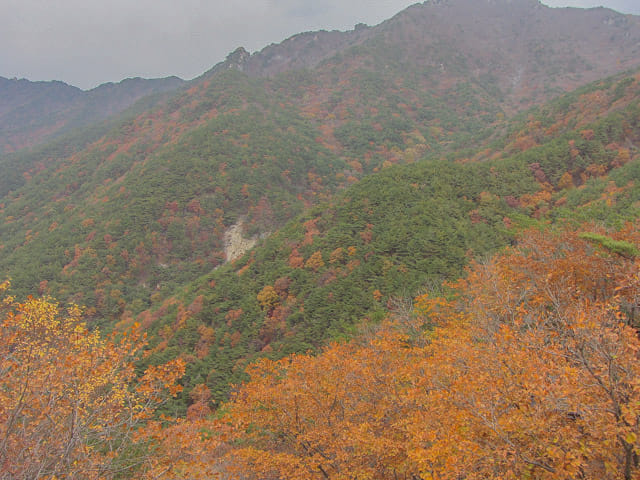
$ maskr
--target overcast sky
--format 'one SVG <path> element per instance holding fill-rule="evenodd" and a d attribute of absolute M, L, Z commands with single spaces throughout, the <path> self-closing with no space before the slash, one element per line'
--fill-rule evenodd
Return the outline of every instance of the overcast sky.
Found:
<path fill-rule="evenodd" d="M 0 0 L 0 76 L 26 78 L 33 80 L 61 80 L 84 89 L 92 88 L 102 83 L 137 76 L 150 78 L 174 75 L 187 79 L 197 76 L 225 58 L 229 52 L 242 45 L 252 53 L 271 43 L 277 43 L 296 33 L 312 30 L 350 29 L 360 21 L 374 26 L 416 1 L 404 0 L 55 0 Z M 640 14 L 640 0 L 542 0 L 550 6 L 606 6 L 624 13 Z"/>

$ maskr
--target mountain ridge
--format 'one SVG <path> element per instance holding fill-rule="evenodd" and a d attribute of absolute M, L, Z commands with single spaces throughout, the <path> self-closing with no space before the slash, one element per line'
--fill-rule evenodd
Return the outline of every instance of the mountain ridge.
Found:
<path fill-rule="evenodd" d="M 224 68 L 236 68 L 251 76 L 270 77 L 291 69 L 313 68 L 340 52 L 359 45 L 382 33 L 393 42 L 399 40 L 394 31 L 403 32 L 408 43 L 427 45 L 435 42 L 450 43 L 452 50 L 467 51 L 466 60 L 477 58 L 470 72 L 475 77 L 489 74 L 492 67 L 511 72 L 498 82 L 501 89 L 508 91 L 511 87 L 515 101 L 521 101 L 525 93 L 518 90 L 532 89 L 537 90 L 545 89 L 558 93 L 638 65 L 637 59 L 640 54 L 640 16 L 621 13 L 602 7 L 588 9 L 547 7 L 538 0 L 515 2 L 508 0 L 486 0 L 479 2 L 467 0 L 440 0 L 414 4 L 376 26 L 359 25 L 348 31 L 312 31 L 294 35 L 277 44 L 272 44 L 252 54 L 240 47 L 202 76 L 206 77 Z M 544 63 L 555 64 L 560 61 L 568 63 L 565 73 L 573 73 L 575 78 L 566 79 L 564 85 L 550 83 L 546 86 L 542 80 L 549 78 L 549 70 Z M 553 46 L 569 39 L 569 31 L 577 32 L 578 36 L 571 45 L 564 44 L 563 48 L 571 47 L 571 51 L 564 53 L 556 51 Z M 428 66 L 447 68 L 437 58 L 424 55 Z M 420 24 L 421 31 L 398 28 L 398 24 Z M 542 22 L 553 25 L 553 38 L 549 38 L 549 30 L 539 31 Z M 486 59 L 487 43 L 500 48 L 489 48 L 492 58 Z M 586 49 L 598 43 L 605 45 L 600 49 Z M 526 51 L 535 50 L 532 58 L 526 57 Z M 541 69 L 541 72 L 527 72 L 531 68 Z M 558 58 L 542 59 L 547 54 Z"/>
<path fill-rule="evenodd" d="M 151 265 L 187 261 L 201 274 L 224 258 L 223 233 L 245 215 L 249 237 L 271 231 L 305 208 L 366 176 L 395 163 L 409 163 L 425 156 L 443 155 L 465 145 L 479 147 L 493 136 L 507 113 L 548 97 L 558 88 L 568 88 L 580 78 L 610 69 L 621 70 L 633 63 L 640 65 L 640 57 L 631 55 L 640 45 L 640 18 L 624 16 L 609 10 L 553 10 L 534 0 L 528 2 L 449 0 L 415 5 L 375 27 L 361 26 L 350 32 L 302 33 L 250 56 L 243 48 L 231 53 L 227 60 L 151 108 L 119 122 L 106 134 L 71 156 L 48 157 L 45 149 L 38 161 L 25 161 L 23 175 L 2 186 L 2 192 L 15 191 L 3 199 L 4 211 L 14 211 L 22 204 L 22 214 L 3 227 L 9 232 L 31 229 L 23 222 L 46 221 L 51 202 L 68 204 L 64 219 L 66 236 L 57 240 L 60 253 L 86 243 L 85 211 L 93 210 L 102 235 L 112 235 L 113 223 L 130 214 L 131 226 L 120 233 L 141 240 L 147 252 L 154 241 L 156 254 L 145 260 L 158 279 L 148 283 L 146 268 L 134 275 L 145 285 L 158 285 L 166 274 Z M 583 28 L 565 51 L 545 49 L 545 31 L 536 32 L 536 25 L 548 17 L 561 19 L 552 22 L 556 37 L 571 32 L 557 26 L 580 17 L 608 32 L 621 32 L 621 61 L 588 70 L 588 62 L 575 63 L 576 72 L 567 72 L 565 57 L 586 50 Z M 524 28 L 543 47 L 538 54 L 523 47 L 531 39 L 525 35 L 518 45 L 535 61 L 521 77 L 523 85 L 554 73 L 555 86 L 519 88 L 509 93 L 515 60 L 500 54 Z M 266 60 L 290 51 L 294 60 L 307 58 L 319 63 L 316 68 L 274 73 Z M 318 55 L 305 57 L 301 51 L 328 38 L 336 38 L 340 52 L 320 46 Z M 32 239 L 21 246 L 10 240 L 16 252 L 5 251 L 5 261 L 45 240 L 45 232 L 39 241 Z M 187 231 L 177 215 L 179 211 L 193 220 L 190 245 L 182 244 Z M 62 280 L 66 275 L 47 268 L 47 281 Z M 169 177 L 175 182 L 192 177 L 193 185 L 167 184 Z M 496 46 L 477 58 L 485 42 Z M 91 92 L 109 91 L 119 85 L 106 85 Z M 593 42 L 604 35 L 595 28 Z M 60 235 L 52 226 L 47 234 Z M 150 230 L 133 229 L 137 223 Z M 137 247 L 131 243 L 126 249 L 129 253 Z M 15 163 L 3 167 L 15 169 Z"/>
<path fill-rule="evenodd" d="M 378 27 L 358 26 L 358 36 L 302 34 L 260 56 L 239 48 L 213 70 L 172 93 L 143 98 L 125 112 L 83 132 L 74 131 L 32 151 L 0 158 L 0 264 L 4 319 L 4 372 L 0 411 L 23 415 L 5 437 L 12 441 L 7 472 L 42 471 L 43 457 L 64 476 L 98 475 L 107 478 L 378 478 L 636 478 L 640 445 L 638 366 L 640 315 L 640 55 L 640 17 L 622 17 L 606 9 L 553 11 L 532 0 L 442 0 L 410 8 Z M 580 83 L 603 72 L 611 73 L 590 83 Z M 146 415 L 142 400 L 158 409 Z"/>
<path fill-rule="evenodd" d="M 602 180 L 612 170 L 636 177 L 631 162 L 637 160 L 637 138 L 632 131 L 638 117 L 633 105 L 639 88 L 637 71 L 624 77 L 619 71 L 640 61 L 633 53 L 640 31 L 638 21 L 607 11 L 565 11 L 555 23 L 556 36 L 567 35 L 567 49 L 556 47 L 534 20 L 559 13 L 535 2 L 519 4 L 458 0 L 412 7 L 378 27 L 357 27 L 358 44 L 348 45 L 348 35 L 335 36 L 342 50 L 318 49 L 317 66 L 260 76 L 246 73 L 265 59 L 239 48 L 209 73 L 144 108 L 116 118 L 108 130 L 87 140 L 82 148 L 55 154 L 44 147 L 37 158 L 24 156 L 25 171 L 7 182 L 9 164 L 0 160 L 0 268 L 10 276 L 17 296 L 38 292 L 86 306 L 87 320 L 108 330 L 138 321 L 153 335 L 154 361 L 182 354 L 190 348 L 187 386 L 208 382 L 217 399 L 225 398 L 230 380 L 242 380 L 242 362 L 266 349 L 275 356 L 316 347 L 323 341 L 350 335 L 365 316 L 373 321 L 385 313 L 386 303 L 404 286 L 411 293 L 424 282 L 458 275 L 468 259 L 508 243 L 518 225 L 550 221 L 557 215 L 569 216 L 562 202 L 588 218 L 602 218 L 600 195 L 628 196 L 614 219 L 625 219 L 635 211 L 635 187 L 623 184 L 619 173 L 611 187 Z M 590 66 L 590 58 L 608 47 L 595 47 L 560 26 L 570 19 L 588 17 L 594 29 L 593 41 L 612 31 L 620 33 L 622 60 Z M 600 71 L 618 74 L 562 96 L 552 105 L 513 115 Z M 225 249 L 225 237 L 232 230 L 244 238 L 263 238 L 255 249 L 234 261 Z M 273 46 L 266 52 L 290 52 L 299 59 L 316 34 L 295 35 L 281 50 Z M 526 61 L 521 88 L 512 86 L 515 61 Z M 509 50 L 521 27 L 531 33 Z M 351 197 L 347 210 L 331 202 Z M 442 38 L 424 26 L 442 25 Z M 501 7 L 505 5 L 519 13 L 516 21 Z M 467 5 L 476 5 L 463 21 L 460 15 Z M 565 60 L 591 49 L 570 66 Z M 210 328 L 217 330 L 216 345 L 211 347 Z M 482 42 L 495 43 L 494 49 L 481 49 Z M 182 408 L 188 404 L 188 390 L 181 398 Z M 539 88 L 535 82 L 549 78 L 549 84 Z M 586 197 L 595 207 L 584 207 Z"/>
<path fill-rule="evenodd" d="M 286 72 L 315 68 L 336 56 L 380 38 L 391 47 L 405 44 L 415 51 L 404 60 L 422 62 L 422 66 L 446 82 L 450 71 L 462 73 L 500 91 L 504 97 L 503 108 L 512 113 L 563 91 L 638 65 L 640 56 L 640 16 L 622 14 L 606 8 L 580 9 L 547 7 L 537 0 L 514 2 L 507 0 L 485 0 L 481 2 L 466 0 L 439 0 L 414 4 L 376 26 L 359 25 L 348 31 L 314 31 L 300 33 L 250 54 L 242 46 L 230 53 L 225 60 L 191 81 L 185 82 L 175 77 L 147 80 L 137 78 L 107 83 L 86 91 L 56 81 L 45 88 L 44 82 L 30 82 L 42 88 L 34 101 L 16 103 L 23 95 L 7 85 L 17 82 L 24 84 L 25 80 L 9 80 L 0 77 L 0 151 L 11 152 L 46 141 L 71 128 L 102 120 L 123 110 L 141 97 L 155 92 L 172 90 L 181 84 L 195 85 L 228 68 L 238 69 L 253 77 L 273 77 Z M 43 92 L 54 88 L 56 99 Z M 452 57 L 446 52 L 460 52 Z M 541 25 L 552 25 L 542 30 Z"/>
<path fill-rule="evenodd" d="M 32 81 L 25 79 L 8 79 L 0 76 L 0 153 L 9 153 L 44 143 L 74 129 L 104 120 L 123 111 L 142 98 L 153 94 L 174 90 L 185 82 L 174 76 L 159 79 L 128 78 L 116 83 L 108 82 L 89 90 L 83 90 L 60 81 Z"/>

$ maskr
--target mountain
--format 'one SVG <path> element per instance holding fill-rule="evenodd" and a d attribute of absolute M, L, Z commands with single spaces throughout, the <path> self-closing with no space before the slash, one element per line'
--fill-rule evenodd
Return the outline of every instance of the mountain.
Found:
<path fill-rule="evenodd" d="M 374 28 L 361 24 L 349 32 L 325 31 L 302 33 L 250 55 L 241 48 L 229 56 L 227 63 L 214 68 L 211 72 L 233 65 L 251 76 L 266 77 L 297 69 L 313 68 L 332 57 L 351 48 L 372 43 L 382 44 L 393 57 L 385 57 L 386 62 L 406 62 L 417 68 L 436 85 L 460 74 L 501 92 L 508 107 L 513 110 L 558 93 L 638 65 L 640 50 L 640 18 L 600 7 L 587 10 L 572 8 L 550 8 L 536 0 L 433 0 L 412 6 Z M 375 66 L 385 68 L 393 66 L 387 63 Z"/>
<path fill-rule="evenodd" d="M 176 77 L 149 80 L 138 78 L 127 79 L 117 83 L 106 83 L 88 91 L 84 91 L 59 81 L 43 82 L 34 82 L 24 79 L 8 79 L 0 76 L 0 153 L 8 153 L 43 143 L 75 128 L 82 127 L 105 119 L 121 112 L 143 97 L 157 93 L 173 90 L 182 85 L 183 81 Z"/>
<path fill-rule="evenodd" d="M 510 122 L 505 137 L 469 156 L 464 151 L 447 159 L 426 158 L 413 164 L 391 166 L 366 178 L 294 220 L 262 242 L 248 254 L 192 282 L 176 294 L 136 317 L 152 335 L 153 354 L 147 360 L 153 364 L 180 355 L 189 361 L 185 385 L 205 384 L 216 400 L 226 399 L 229 385 L 244 380 L 244 366 L 259 357 L 279 358 L 294 352 L 316 351 L 331 340 L 349 338 L 364 325 L 374 325 L 391 311 L 403 315 L 411 309 L 411 299 L 426 288 L 439 292 L 443 281 L 457 279 L 471 259 L 481 259 L 512 243 L 523 228 L 580 226 L 589 221 L 617 229 L 640 216 L 640 73 L 630 77 L 622 77 L 584 87 Z M 585 121 L 594 108 L 589 99 L 600 98 L 598 119 Z"/>
<path fill-rule="evenodd" d="M 557 93 L 639 65 L 640 19 L 606 10 L 550 9 L 537 2 L 448 0 L 413 6 L 377 27 L 359 26 L 351 32 L 304 33 L 251 55 L 242 48 L 189 85 L 111 119 L 109 124 L 69 145 L 66 136 L 33 152 L 0 157 L 0 269 L 11 278 L 17 296 L 37 292 L 84 305 L 88 320 L 110 331 L 138 320 L 152 336 L 152 363 L 183 355 L 190 361 L 184 385 L 207 384 L 217 400 L 225 398 L 230 381 L 242 379 L 243 366 L 251 358 L 316 348 L 328 340 L 352 335 L 364 317 L 374 321 L 385 315 L 397 297 L 411 297 L 426 284 L 458 276 L 470 258 L 485 255 L 509 243 L 522 225 L 595 219 L 614 223 L 637 217 L 638 71 L 599 81 L 524 112 Z M 173 406 L 183 412 L 189 401 L 188 389 Z M 76 93 L 56 83 L 68 96 Z M 247 246 L 258 246 L 244 257 Z"/>
<path fill-rule="evenodd" d="M 348 32 L 324 31 L 302 33 L 251 55 L 241 47 L 230 55 L 227 60 L 202 75 L 206 78 L 228 67 L 237 68 L 254 77 L 270 77 L 295 70 L 315 68 L 323 62 L 351 49 L 376 43 L 395 55 L 385 61 L 405 62 L 419 68 L 432 86 L 445 85 L 461 75 L 500 95 L 503 108 L 514 111 L 563 91 L 637 65 L 640 54 L 639 19 L 634 16 L 620 14 L 608 9 L 552 9 L 535 0 L 516 1 L 506 0 L 437 0 L 415 5 L 376 27 L 369 27 L 363 24 Z M 60 82 L 30 82 L 26 80 L 10 80 L 0 77 L 0 152 L 10 152 L 41 143 L 65 131 L 104 119 L 123 110 L 143 96 L 176 88 L 183 82 L 176 77 L 152 80 L 128 79 L 116 84 L 108 83 L 86 92 Z M 386 64 L 375 67 L 389 68 Z"/>

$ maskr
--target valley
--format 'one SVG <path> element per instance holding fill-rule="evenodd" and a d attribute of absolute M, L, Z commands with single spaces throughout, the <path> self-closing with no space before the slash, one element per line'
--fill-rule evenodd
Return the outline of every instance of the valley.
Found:
<path fill-rule="evenodd" d="M 3 295 L 0 371 L 8 373 L 0 394 L 0 478 L 228 478 L 259 479 L 636 478 L 640 437 L 638 385 L 640 162 L 640 18 L 606 9 L 552 9 L 535 0 L 445 0 L 416 4 L 377 26 L 360 25 L 348 32 L 305 32 L 251 54 L 241 48 L 195 80 L 123 81 L 89 107 L 78 105 L 90 95 L 61 84 L 22 85 L 39 91 L 16 94 L 16 81 L 0 81 L 0 266 Z M 88 421 L 68 443 L 50 441 L 51 431 L 68 429 L 71 410 Z M 60 383 L 60 393 L 46 393 L 46 381 L 31 387 L 31 371 Z M 34 404 L 49 394 L 51 414 L 24 408 L 29 394 Z M 85 372 L 101 372 L 94 384 L 73 366 L 75 355 Z M 46 365 L 58 355 L 60 376 Z M 117 417 L 125 398 L 132 414 Z M 80 383 L 87 397 L 70 392 Z M 45 108 L 37 123 L 31 109 Z M 19 415 L 24 429 L 13 428 Z"/>

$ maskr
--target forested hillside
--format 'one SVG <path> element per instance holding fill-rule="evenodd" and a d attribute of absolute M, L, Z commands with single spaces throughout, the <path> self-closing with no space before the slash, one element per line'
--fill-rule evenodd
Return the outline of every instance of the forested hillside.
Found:
<path fill-rule="evenodd" d="M 494 142 L 503 149 L 496 155 L 489 148 L 467 155 L 390 167 L 367 177 L 322 205 L 312 208 L 261 243 L 258 249 L 192 283 L 183 294 L 169 299 L 136 317 L 152 332 L 156 347 L 150 361 L 166 360 L 184 352 L 190 355 L 185 384 L 206 384 L 216 399 L 225 399 L 229 382 L 243 379 L 243 367 L 257 355 L 278 358 L 287 353 L 315 350 L 329 340 L 352 336 L 363 323 L 376 323 L 392 309 L 402 308 L 423 289 L 439 285 L 444 280 L 457 278 L 471 259 L 481 258 L 512 242 L 520 230 L 529 226 L 576 225 L 595 221 L 616 229 L 637 218 L 640 206 L 638 151 L 640 117 L 637 90 L 640 86 L 637 75 L 593 85 L 525 115 L 522 120 L 513 123 L 504 139 Z M 576 107 L 596 92 L 608 100 L 602 102 L 603 116 L 591 124 L 577 124 L 570 107 L 560 110 L 555 106 L 563 103 Z M 543 123 L 552 129 L 558 121 L 578 128 L 565 127 L 553 136 L 538 136 L 540 144 L 509 153 L 514 140 L 526 138 L 532 127 Z M 486 155 L 500 157 L 493 160 L 472 160 Z M 619 96 L 622 84 L 625 95 Z"/>
<path fill-rule="evenodd" d="M 116 84 L 106 83 L 86 92 L 59 81 L 45 82 L 31 82 L 25 79 L 8 79 L 0 76 L 0 155 L 27 149 L 48 142 L 57 137 L 76 128 L 81 128 L 120 113 L 144 97 L 177 89 L 184 82 L 176 77 L 160 79 L 146 79 L 136 78 L 124 80 Z"/>
<path fill-rule="evenodd" d="M 226 60 L 176 92 L 146 97 L 121 114 L 60 136 L 55 142 L 0 158 L 0 373 L 0 478 L 152 478 L 317 479 L 636 478 L 639 471 L 638 383 L 640 162 L 640 21 L 605 9 L 550 9 L 537 2 L 449 0 L 416 5 L 376 27 L 358 26 L 354 31 L 305 33 L 253 54 L 238 48 Z"/>
<path fill-rule="evenodd" d="M 431 294 L 417 297 L 415 310 L 403 312 L 352 342 L 327 346 L 319 356 L 295 355 L 277 362 L 264 360 L 248 368 L 251 379 L 224 408 L 217 432 L 230 430 L 227 437 L 234 447 L 226 460 L 245 475 L 231 478 L 360 478 L 385 479 L 529 478 L 554 479 L 584 478 L 631 479 L 638 475 L 638 362 L 638 239 L 636 223 L 609 237 L 588 234 L 528 231 L 518 245 L 487 261 L 472 264 L 464 280 L 448 285 L 446 297 Z"/>
<path fill-rule="evenodd" d="M 2 378 L 0 413 L 3 444 L 3 478 L 29 478 L 35 471 L 50 477 L 81 475 L 85 478 L 200 478 L 255 479 L 344 478 L 401 479 L 513 478 L 530 477 L 547 479 L 594 478 L 632 480 L 639 470 L 636 454 L 639 447 L 638 404 L 638 264 L 640 242 L 637 221 L 616 232 L 590 226 L 585 232 L 525 230 L 517 245 L 486 261 L 472 263 L 464 279 L 415 298 L 415 306 L 396 311 L 382 323 L 370 326 L 349 342 L 329 344 L 316 356 L 302 354 L 257 362 L 247 369 L 249 378 L 213 416 L 210 389 L 201 384 L 190 393 L 191 403 L 184 420 L 163 416 L 160 423 L 149 416 L 166 397 L 181 391 L 174 383 L 184 370 L 180 360 L 150 368 L 136 376 L 131 363 L 140 347 L 136 324 L 130 335 L 103 341 L 96 332 L 89 333 L 73 307 L 66 315 L 44 299 L 15 305 L 11 298 L 4 299 L 0 366 L 11 375 Z"/>
<path fill-rule="evenodd" d="M 422 158 L 456 158 L 463 147 L 476 152 L 482 146 L 502 152 L 490 142 L 502 138 L 510 112 L 577 81 L 578 71 L 587 76 L 623 68 L 637 61 L 630 42 L 640 30 L 635 19 L 604 10 L 553 10 L 531 1 L 516 7 L 502 2 L 473 7 L 475 21 L 462 14 L 465 0 L 415 6 L 378 26 L 345 34 L 350 40 L 328 47 L 321 36 L 300 35 L 265 50 L 251 56 L 237 53 L 167 101 L 151 101 L 148 109 L 136 109 L 108 124 L 110 130 L 96 129 L 27 155 L 0 158 L 0 228 L 1 268 L 11 276 L 16 294 L 38 291 L 84 304 L 93 318 L 113 324 L 127 310 L 136 314 L 172 293 L 176 287 L 226 262 L 225 235 L 232 228 L 240 229 L 248 240 L 271 234 L 304 209 L 390 165 L 414 162 Z M 545 31 L 528 31 L 518 42 L 549 39 L 560 32 L 573 38 L 561 56 L 546 55 L 544 63 L 521 78 L 539 93 L 532 97 L 528 89 L 507 87 L 518 62 L 535 66 L 534 50 L 523 45 L 519 56 L 502 56 L 505 63 L 488 77 L 475 59 L 477 46 L 457 34 L 451 43 L 441 43 L 453 33 L 439 31 L 448 15 L 474 31 L 482 24 L 503 26 L 485 40 L 496 47 L 529 15 L 544 23 Z M 300 55 L 299 42 L 322 52 L 311 69 L 276 72 L 255 67 L 279 52 Z M 596 39 L 609 27 L 614 43 L 620 28 L 619 61 L 613 67 L 595 62 Z M 533 146 L 543 134 L 538 131 L 529 136 L 513 133 L 507 154 Z M 564 56 L 572 49 L 587 62 L 574 73 L 550 72 L 566 63 Z M 596 115 L 625 103 L 625 84 L 616 91 L 622 98 L 604 97 Z M 595 26 L 591 35 L 566 29 L 565 22 L 576 17 Z M 545 90 L 537 77 L 563 82 Z M 559 124 L 549 130 L 549 135 L 573 126 Z"/>

